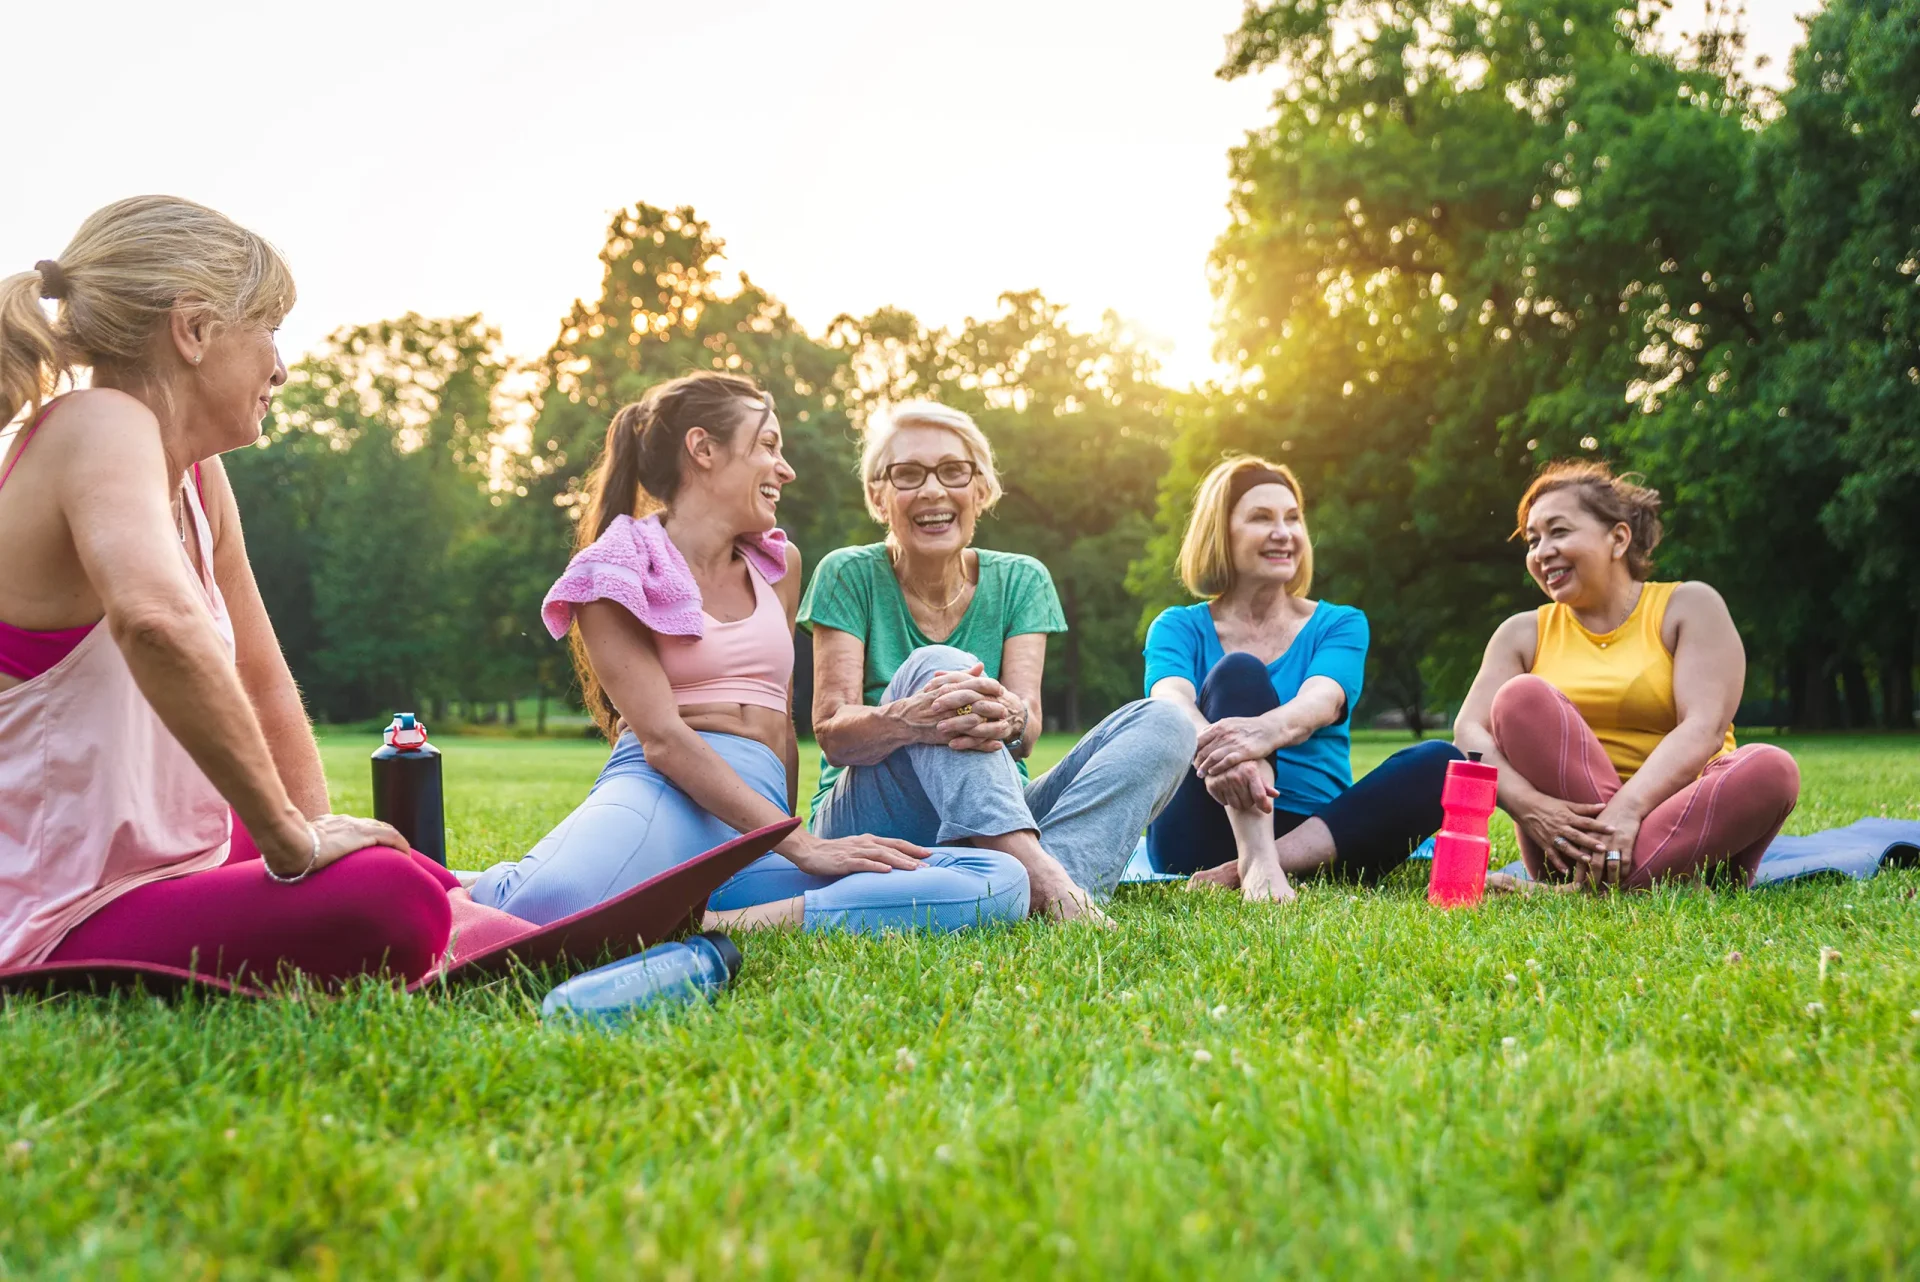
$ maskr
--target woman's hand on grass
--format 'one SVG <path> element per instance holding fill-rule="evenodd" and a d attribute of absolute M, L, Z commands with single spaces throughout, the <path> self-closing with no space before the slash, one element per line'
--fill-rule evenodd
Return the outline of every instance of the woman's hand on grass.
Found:
<path fill-rule="evenodd" d="M 1600 817 L 1605 807 L 1600 804 L 1572 803 L 1542 795 L 1516 808 L 1511 815 L 1522 830 L 1541 850 L 1549 866 L 1562 876 L 1568 876 L 1592 854 L 1603 855 L 1611 846 L 1612 835 Z"/>
<path fill-rule="evenodd" d="M 910 871 L 923 867 L 929 851 L 900 839 L 862 834 L 827 840 L 803 833 L 796 836 L 805 838 L 780 851 L 800 870 L 817 876 L 836 877 L 858 872 L 888 873 L 896 869 Z"/>
<path fill-rule="evenodd" d="M 1269 784 L 1260 759 L 1241 763 L 1204 778 L 1208 793 L 1218 803 L 1228 808 L 1270 814 L 1273 809 L 1272 801 L 1280 794 Z"/>
<path fill-rule="evenodd" d="M 1205 779 L 1246 763 L 1271 757 L 1280 745 L 1280 735 L 1265 717 L 1227 717 L 1214 722 L 1199 734 L 1194 758 L 1196 771 Z"/>

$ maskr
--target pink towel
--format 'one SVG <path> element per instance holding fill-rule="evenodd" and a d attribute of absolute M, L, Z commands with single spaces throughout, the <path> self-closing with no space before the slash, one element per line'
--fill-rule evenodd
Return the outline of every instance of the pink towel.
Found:
<path fill-rule="evenodd" d="M 680 636 L 703 637 L 702 597 L 684 558 L 667 535 L 657 514 L 639 521 L 622 514 L 597 541 L 576 554 L 543 600 L 542 619 L 554 639 L 565 637 L 571 622 L 573 605 L 601 599 L 611 600 L 627 608 L 638 620 L 657 633 Z M 785 575 L 787 541 L 783 530 L 776 529 L 738 541 L 738 548 L 771 584 Z"/>

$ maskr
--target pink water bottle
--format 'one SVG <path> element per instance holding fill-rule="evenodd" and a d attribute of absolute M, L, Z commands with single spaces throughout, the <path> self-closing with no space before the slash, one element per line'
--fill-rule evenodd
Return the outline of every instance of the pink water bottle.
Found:
<path fill-rule="evenodd" d="M 1490 853 L 1488 823 L 1497 801 L 1498 770 L 1481 762 L 1479 752 L 1449 764 L 1442 792 L 1443 826 L 1436 836 L 1428 899 L 1432 904 L 1443 907 L 1465 906 L 1479 902 L 1483 898 Z"/>

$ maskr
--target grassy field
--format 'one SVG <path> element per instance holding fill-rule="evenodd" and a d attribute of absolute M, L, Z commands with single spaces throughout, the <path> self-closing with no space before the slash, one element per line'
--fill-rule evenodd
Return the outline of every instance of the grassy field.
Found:
<path fill-rule="evenodd" d="M 412 1000 L 372 987 L 344 999 L 163 1004 L 131 997 L 8 1003 L 0 1022 L 0 1278 L 1015 1276 L 1437 1275 L 1882 1277 L 1920 1274 L 1920 981 L 1915 872 L 1861 884 L 1803 886 L 1748 895 L 1684 889 L 1616 901 L 1502 901 L 1453 915 L 1429 910 L 1410 875 L 1373 894 L 1310 886 L 1288 911 L 1158 887 L 1122 894 L 1112 934 L 1036 926 L 951 938 L 752 937 L 736 989 L 714 1006 L 662 1014 L 615 1033 L 541 1025 L 542 976 Z M 450 842 L 461 865 L 520 852 L 581 796 L 604 753 L 584 741 L 449 740 Z M 1920 818 L 1920 746 L 1909 738 L 1788 740 L 1807 781 L 1794 832 L 1881 813 Z M 365 807 L 370 738 L 325 743 L 341 808 Z M 1368 736 L 1355 753 L 1365 766 L 1403 741 Z"/>

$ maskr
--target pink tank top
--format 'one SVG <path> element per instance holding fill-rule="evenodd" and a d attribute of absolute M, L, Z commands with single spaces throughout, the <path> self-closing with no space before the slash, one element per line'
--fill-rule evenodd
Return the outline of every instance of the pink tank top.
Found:
<path fill-rule="evenodd" d="M 89 624 L 74 628 L 39 631 L 24 629 L 0 621 L 0 673 L 24 680 L 37 676 L 56 665 L 75 649 L 96 624 Z M 4 487 L 36 431 L 56 402 L 48 402 L 21 433 L 20 443 L 4 470 L 0 470 L 0 487 Z"/>
<path fill-rule="evenodd" d="M 65 657 L 30 679 L 0 691 L 0 967 L 43 961 L 73 927 L 124 893 L 151 882 L 217 867 L 226 859 L 232 829 L 228 804 L 162 723 L 137 686 L 108 628 L 94 625 Z M 213 540 L 196 486 L 182 484 L 200 565 L 181 552 L 200 584 L 206 607 L 231 656 L 234 638 L 224 602 L 212 574 Z"/>
<path fill-rule="evenodd" d="M 676 707 L 708 703 L 734 703 L 786 712 L 794 658 L 793 639 L 778 597 L 751 559 L 745 559 L 756 599 L 752 614 L 734 622 L 723 622 L 704 612 L 704 636 L 691 638 L 655 632 L 655 642 L 661 665 L 674 692 Z"/>

